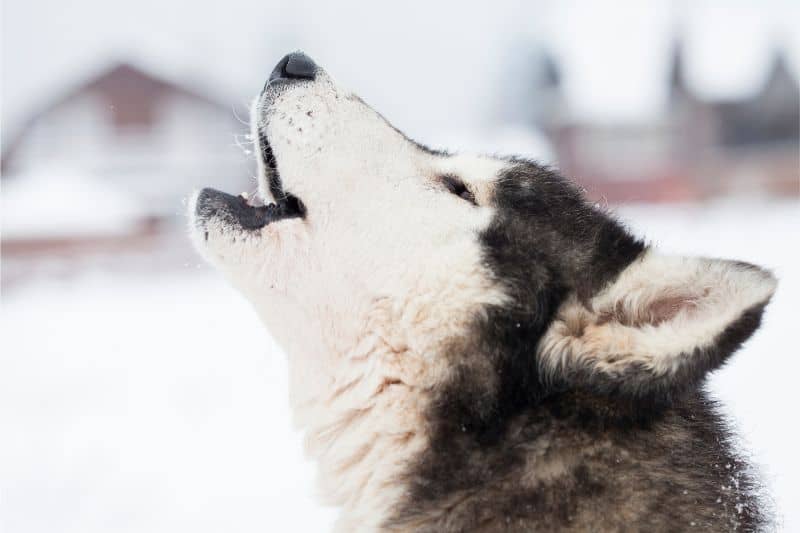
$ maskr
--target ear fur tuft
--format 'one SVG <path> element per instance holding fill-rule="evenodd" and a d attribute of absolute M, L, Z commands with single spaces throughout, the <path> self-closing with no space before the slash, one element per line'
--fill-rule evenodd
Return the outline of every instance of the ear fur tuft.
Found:
<path fill-rule="evenodd" d="M 720 366 L 759 326 L 763 310 L 776 289 L 776 280 L 770 273 L 748 263 L 711 259 L 664 256 L 648 249 L 613 281 L 587 302 L 581 302 L 574 294 L 562 304 L 555 319 L 540 343 L 537 355 L 542 377 L 547 381 L 640 399 L 647 397 L 664 400 L 697 386 L 708 372 Z"/>

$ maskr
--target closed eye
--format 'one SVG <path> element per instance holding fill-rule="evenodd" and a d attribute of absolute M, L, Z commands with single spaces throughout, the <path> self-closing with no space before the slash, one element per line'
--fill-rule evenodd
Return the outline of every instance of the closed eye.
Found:
<path fill-rule="evenodd" d="M 473 193 L 467 187 L 462 180 L 455 176 L 449 175 L 442 175 L 439 179 L 448 191 L 449 192 L 477 206 L 477 202 Z"/>

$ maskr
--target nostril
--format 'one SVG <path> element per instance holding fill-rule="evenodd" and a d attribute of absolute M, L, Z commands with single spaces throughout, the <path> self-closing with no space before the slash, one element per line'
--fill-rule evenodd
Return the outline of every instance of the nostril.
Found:
<path fill-rule="evenodd" d="M 304 79 L 313 80 L 315 77 L 317 66 L 311 58 L 301 52 L 294 52 L 281 59 L 272 72 L 268 81 L 279 79 Z"/>
<path fill-rule="evenodd" d="M 285 56 L 280 60 L 271 73 L 269 77 L 268 82 L 284 77 L 284 71 L 285 67 L 288 62 L 292 54 Z"/>
<path fill-rule="evenodd" d="M 311 58 L 302 53 L 294 53 L 289 56 L 289 58 L 284 69 L 286 75 L 291 78 L 314 79 L 316 71 L 316 65 Z"/>

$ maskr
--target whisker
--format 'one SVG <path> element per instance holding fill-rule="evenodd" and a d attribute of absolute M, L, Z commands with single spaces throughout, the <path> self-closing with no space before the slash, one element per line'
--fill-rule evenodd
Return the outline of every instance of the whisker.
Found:
<path fill-rule="evenodd" d="M 234 134 L 234 144 L 239 148 L 247 155 L 254 156 L 254 148 L 256 143 L 253 139 L 252 135 L 248 134 Z"/>
<path fill-rule="evenodd" d="M 233 115 L 236 119 L 238 121 L 245 126 L 249 127 L 250 129 L 250 125 L 249 121 L 244 120 L 240 118 L 236 110 L 236 108 L 232 104 L 231 109 Z"/>

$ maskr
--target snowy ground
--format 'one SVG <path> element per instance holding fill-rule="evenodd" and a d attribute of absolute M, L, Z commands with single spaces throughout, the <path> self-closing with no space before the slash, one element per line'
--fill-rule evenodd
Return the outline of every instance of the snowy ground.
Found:
<path fill-rule="evenodd" d="M 4 289 L 2 304 L 2 353 L 0 361 L 0 530 L 9 532 L 226 531 L 325 531 L 336 515 L 313 500 L 313 468 L 301 458 L 301 437 L 292 431 L 288 414 L 284 361 L 243 300 L 211 272 L 191 266 L 179 271 L 149 275 L 91 273 L 64 281 L 41 281 Z M 800 531 L 797 481 L 800 477 L 800 440 L 796 426 L 795 391 L 800 361 L 791 336 L 799 322 L 794 304 L 800 295 L 799 204 L 719 205 L 712 207 L 629 207 L 618 211 L 634 230 L 670 251 L 747 259 L 773 269 L 782 280 L 778 293 L 766 315 L 763 327 L 731 363 L 712 378 L 711 389 L 723 401 L 772 489 L 785 531 Z"/>

